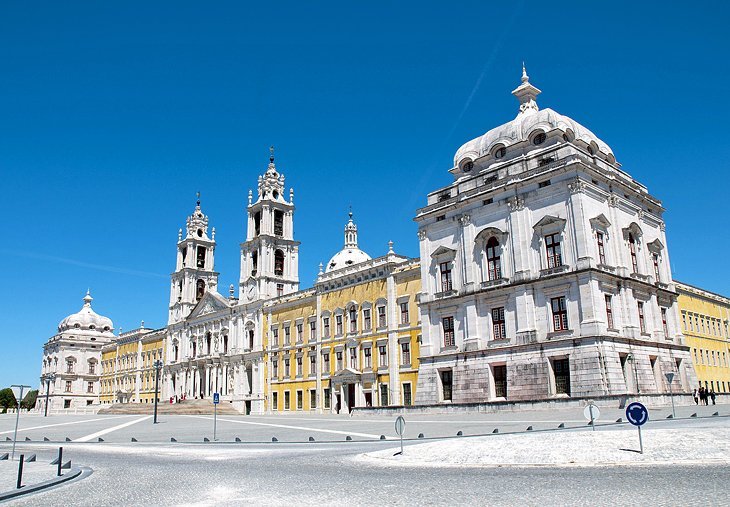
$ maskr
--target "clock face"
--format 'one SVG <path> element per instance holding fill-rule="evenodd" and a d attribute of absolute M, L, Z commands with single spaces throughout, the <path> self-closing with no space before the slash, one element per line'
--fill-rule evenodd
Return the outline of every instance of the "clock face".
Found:
<path fill-rule="evenodd" d="M 246 290 L 246 294 L 248 299 L 251 300 L 255 299 L 257 294 L 257 289 L 255 283 L 251 282 L 248 286 Z"/>

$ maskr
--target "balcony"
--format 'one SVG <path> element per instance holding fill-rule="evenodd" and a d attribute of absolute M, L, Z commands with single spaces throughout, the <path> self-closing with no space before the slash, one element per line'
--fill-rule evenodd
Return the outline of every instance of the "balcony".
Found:
<path fill-rule="evenodd" d="M 554 275 L 562 273 L 569 271 L 570 266 L 566 264 L 562 264 L 551 268 L 541 269 L 540 272 L 540 277 L 545 277 Z"/>
<path fill-rule="evenodd" d="M 506 278 L 501 277 L 491 280 L 485 281 L 481 283 L 481 288 L 483 289 L 487 289 L 496 287 L 504 285 L 508 283 L 510 281 Z"/>
<path fill-rule="evenodd" d="M 434 296 L 435 299 L 441 299 L 453 296 L 457 294 L 456 290 L 450 289 L 452 290 L 448 290 L 436 293 Z"/>
<path fill-rule="evenodd" d="M 651 277 L 648 275 L 641 274 L 636 272 L 632 272 L 630 275 L 631 278 L 639 281 L 647 283 L 651 283 Z"/>

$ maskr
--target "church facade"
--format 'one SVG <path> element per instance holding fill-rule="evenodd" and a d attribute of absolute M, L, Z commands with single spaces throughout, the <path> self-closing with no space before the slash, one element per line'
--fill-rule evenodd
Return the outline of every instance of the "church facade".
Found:
<path fill-rule="evenodd" d="M 212 399 L 214 392 L 242 413 L 337 412 L 362 407 L 459 404 L 667 393 L 666 373 L 675 373 L 674 392 L 690 392 L 698 380 L 680 325 L 676 288 L 671 276 L 662 203 L 620 167 L 610 147 L 577 121 L 537 105 L 538 91 L 523 69 L 522 83 L 513 92 L 520 104 L 516 118 L 463 145 L 454 156 L 453 183 L 428 194 L 426 206 L 416 211 L 420 255 L 417 260 L 396 254 L 391 242 L 385 255 L 373 258 L 358 247 L 358 229 L 351 213 L 344 227 L 344 245 L 319 272 L 313 288 L 300 289 L 298 268 L 299 242 L 294 239 L 294 193 L 276 167 L 273 152 L 255 193 L 249 190 L 245 239 L 240 245 L 240 283 L 221 293 L 215 268 L 216 233 L 198 202 L 177 237 L 175 269 L 171 275 L 167 326 L 159 330 L 139 329 L 115 337 L 111 320 L 89 316 L 85 299 L 84 319 L 68 317 L 46 346 L 41 379 L 48 379 L 66 360 L 66 337 L 96 332 L 90 355 L 71 359 L 89 365 L 84 372 L 88 396 L 105 403 L 152 402 L 156 360 L 160 360 L 161 400 Z M 101 379 L 94 365 L 102 361 Z"/>

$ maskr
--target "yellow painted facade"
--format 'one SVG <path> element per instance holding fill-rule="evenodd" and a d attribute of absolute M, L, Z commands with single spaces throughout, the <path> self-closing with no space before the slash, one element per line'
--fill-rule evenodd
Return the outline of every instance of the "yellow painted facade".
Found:
<path fill-rule="evenodd" d="M 392 255 L 362 263 L 357 270 L 339 270 L 333 273 L 322 274 L 314 288 L 278 298 L 266 305 L 264 313 L 266 410 L 270 412 L 336 412 L 362 406 L 413 405 L 417 381 L 420 327 L 417 299 L 420 289 L 420 269 L 419 262 Z"/>
<path fill-rule="evenodd" d="M 102 359 L 101 388 L 100 400 L 102 404 L 123 403 L 150 403 L 154 402 L 155 384 L 155 373 L 154 362 L 159 359 L 164 361 L 164 330 L 153 331 L 145 328 L 140 328 L 120 335 L 118 339 L 102 348 Z"/>
<path fill-rule="evenodd" d="M 692 388 L 703 386 L 718 393 L 730 393 L 730 299 L 683 283 L 675 282 L 679 296 L 678 300 L 682 329 L 688 347 L 689 346 L 696 372 L 700 385 Z"/>

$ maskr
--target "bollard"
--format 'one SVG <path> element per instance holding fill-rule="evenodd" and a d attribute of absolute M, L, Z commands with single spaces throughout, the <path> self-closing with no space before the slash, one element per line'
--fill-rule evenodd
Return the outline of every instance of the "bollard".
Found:
<path fill-rule="evenodd" d="M 50 441 L 46 436 L 45 438 L 44 436 L 43 441 L 46 442 Z"/>
<path fill-rule="evenodd" d="M 496 428 L 491 432 L 494 434 L 500 433 L 499 432 L 498 428 Z"/>
<path fill-rule="evenodd" d="M 668 419 L 673 419 L 673 415 L 671 414 L 670 414 L 665 418 Z"/>
<path fill-rule="evenodd" d="M 27 463 L 34 462 L 36 461 L 36 456 L 37 455 L 33 454 L 29 456 L 25 459 L 26 464 Z"/>
<path fill-rule="evenodd" d="M 71 467 L 71 462 L 70 460 L 68 461 L 62 465 L 62 469 L 70 469 Z"/>
<path fill-rule="evenodd" d="M 622 423 L 623 422 L 623 418 L 621 417 L 620 417 L 614 422 L 618 423 Z"/>
<path fill-rule="evenodd" d="M 316 439 L 312 436 L 310 436 L 308 440 L 310 442 L 314 442 L 315 440 Z"/>
<path fill-rule="evenodd" d="M 62 465 L 63 447 L 59 447 L 58 459 L 57 466 L 57 476 L 61 477 L 62 473 L 61 471 L 62 469 Z"/>
<path fill-rule="evenodd" d="M 31 440 L 29 437 L 25 437 L 25 441 L 28 442 L 32 441 Z"/>
<path fill-rule="evenodd" d="M 423 433 L 419 433 L 418 437 L 419 439 L 423 439 L 424 438 L 424 434 Z"/>
<path fill-rule="evenodd" d="M 241 441 L 242 440 L 238 437 L 235 437 L 235 442 L 240 443 Z"/>
<path fill-rule="evenodd" d="M 9 459 L 9 454 L 7 453 L 3 453 L 5 454 L 0 455 L 0 461 L 7 460 Z"/>
<path fill-rule="evenodd" d="M 382 435 L 380 435 L 380 440 L 384 440 L 386 439 L 385 435 L 380 434 Z"/>
<path fill-rule="evenodd" d="M 22 486 L 22 477 L 23 471 L 24 455 L 22 454 L 21 453 L 20 457 L 18 469 L 17 482 L 16 489 L 20 489 Z"/>
<path fill-rule="evenodd" d="M 131 440 L 131 442 L 138 442 L 138 440 L 136 438 L 132 437 Z"/>
<path fill-rule="evenodd" d="M 104 439 L 100 437 L 98 438 L 98 442 L 104 442 Z"/>
<path fill-rule="evenodd" d="M 346 441 L 352 441 L 352 437 L 348 435 L 347 437 L 346 435 Z"/>
<path fill-rule="evenodd" d="M 697 413 L 692 413 L 690 417 L 692 418 L 696 418 L 697 417 Z"/>
<path fill-rule="evenodd" d="M 173 437 L 171 437 L 170 440 L 172 442 L 177 442 L 177 440 Z"/>
<path fill-rule="evenodd" d="M 719 416 L 719 411 L 718 413 L 717 411 L 713 413 L 712 416 Z"/>
<path fill-rule="evenodd" d="M 206 437 L 204 437 L 203 441 L 207 443 L 208 442 L 210 442 L 210 440 Z"/>
<path fill-rule="evenodd" d="M 278 439 L 276 437 L 272 437 L 272 442 L 278 442 Z"/>
<path fill-rule="evenodd" d="M 67 442 L 71 442 L 71 439 L 68 437 L 66 437 L 65 440 Z"/>
<path fill-rule="evenodd" d="M 558 426 L 558 428 L 565 428 L 565 424 L 564 423 L 560 423 Z"/>
<path fill-rule="evenodd" d="M 527 431 L 533 431 L 533 426 L 531 425 L 527 427 L 526 430 Z"/>
<path fill-rule="evenodd" d="M 457 436 L 463 436 L 463 432 L 460 430 L 459 430 L 456 435 Z"/>

